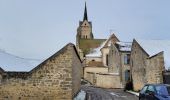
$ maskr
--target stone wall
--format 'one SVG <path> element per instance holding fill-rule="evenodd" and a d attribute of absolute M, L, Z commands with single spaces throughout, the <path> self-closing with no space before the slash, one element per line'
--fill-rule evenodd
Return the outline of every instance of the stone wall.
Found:
<path fill-rule="evenodd" d="M 135 91 L 137 91 L 141 89 L 146 83 L 146 78 L 145 80 L 146 76 L 145 78 L 146 72 L 146 67 L 148 55 L 145 53 L 143 49 L 141 49 L 140 45 L 135 41 L 134 41 L 132 46 L 131 59 L 131 71 L 133 83 L 134 87 L 133 85 Z"/>
<path fill-rule="evenodd" d="M 80 87 L 81 69 L 81 62 L 76 52 L 76 50 L 73 44 L 69 44 L 66 46 L 58 52 L 43 62 L 31 71 L 29 73 L 28 77 L 24 78 L 13 77 L 3 78 L 0 87 L 0 100 L 5 100 L 3 99 L 12 100 L 72 100 L 73 96 L 78 92 Z"/>
<path fill-rule="evenodd" d="M 86 80 L 87 80 L 92 84 L 97 87 L 106 88 L 123 88 L 122 84 L 120 80 L 120 75 L 116 74 L 106 73 L 99 73 L 87 72 L 86 76 Z"/>
<path fill-rule="evenodd" d="M 119 75 L 105 74 L 100 74 L 100 73 L 96 75 L 96 85 L 97 87 L 108 88 L 123 88 L 122 85 L 122 83 L 120 81 L 120 76 Z"/>
<path fill-rule="evenodd" d="M 86 78 L 84 79 L 89 80 L 87 81 L 94 85 L 96 84 L 96 78 L 95 73 L 91 72 L 87 72 L 86 74 Z"/>
<path fill-rule="evenodd" d="M 162 52 L 158 54 L 153 57 L 149 58 L 148 61 L 146 71 L 146 77 L 147 83 L 159 83 L 157 84 L 162 83 L 163 83 L 163 73 L 162 73 L 164 70 L 164 63 L 163 52 Z"/>
<path fill-rule="evenodd" d="M 0 73 L 0 85 L 2 80 L 2 75 Z"/>
<path fill-rule="evenodd" d="M 127 80 L 125 80 L 125 73 L 126 71 L 130 71 L 130 65 L 131 64 L 125 64 L 124 61 L 124 56 L 128 54 L 130 54 L 130 52 L 122 52 L 121 55 L 121 72 L 120 70 L 121 74 L 121 80 L 123 84 L 124 87 L 127 82 Z M 129 73 L 129 80 L 130 78 L 130 72 Z"/>
<path fill-rule="evenodd" d="M 109 48 L 103 48 L 101 49 L 102 57 L 102 61 L 104 66 L 108 66 L 107 63 L 106 58 L 107 60 L 107 56 L 109 53 Z"/>
<path fill-rule="evenodd" d="M 90 66 L 98 67 L 102 67 L 103 65 L 101 57 L 86 57 L 85 60 L 85 66 L 89 67 Z"/>
<path fill-rule="evenodd" d="M 2 77 L 3 73 L 4 73 L 3 69 L 0 68 L 0 83 L 1 85 Z"/>
<path fill-rule="evenodd" d="M 149 57 L 149 56 L 139 44 L 134 40 L 132 47 L 131 60 L 131 65 L 133 85 L 135 91 L 141 90 L 141 89 L 145 84 L 158 83 L 163 83 L 163 78 L 162 73 L 164 70 L 164 63 L 163 52 L 162 52 L 158 54 L 153 56 L 154 57 Z"/>
<path fill-rule="evenodd" d="M 80 88 L 81 84 L 81 79 L 83 76 L 83 66 L 81 62 L 80 64 L 80 59 L 76 56 L 78 56 L 76 51 L 75 50 L 71 50 L 73 51 L 73 55 L 71 56 L 73 56 L 72 65 L 72 86 L 73 90 L 72 91 L 72 95 L 75 96 L 78 92 Z"/>
<path fill-rule="evenodd" d="M 109 51 L 109 73 L 119 73 L 120 79 L 120 81 L 124 87 L 125 83 L 126 85 L 125 76 L 125 71 L 130 70 L 130 64 L 125 64 L 124 61 L 124 56 L 128 54 L 130 54 L 130 52 L 122 52 L 118 50 L 116 46 L 112 44 Z"/>
<path fill-rule="evenodd" d="M 119 73 L 120 72 L 121 62 L 121 54 L 118 50 L 114 45 L 111 45 L 109 52 L 109 73 Z"/>
<path fill-rule="evenodd" d="M 94 73 L 107 73 L 108 72 L 108 68 L 106 67 L 85 67 L 84 70 L 84 79 L 88 80 L 89 82 L 89 72 Z M 91 79 L 90 78 L 90 80 L 91 80 Z"/>

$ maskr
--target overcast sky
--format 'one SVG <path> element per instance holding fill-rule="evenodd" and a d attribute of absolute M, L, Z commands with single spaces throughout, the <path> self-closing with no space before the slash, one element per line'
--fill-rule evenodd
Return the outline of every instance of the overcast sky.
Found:
<path fill-rule="evenodd" d="M 75 39 L 77 27 L 78 27 L 79 21 L 83 19 L 84 7 L 85 0 L 0 0 L 0 48 L 10 53 L 23 57 L 27 58 L 44 59 L 56 52 L 60 49 L 66 44 L 70 42 L 75 43 Z M 93 33 L 96 38 L 108 38 L 111 32 L 115 33 L 121 41 L 132 41 L 133 38 L 148 39 L 170 39 L 170 4 L 170 0 L 86 0 L 87 2 L 88 17 L 91 22 L 92 20 L 93 28 Z"/>

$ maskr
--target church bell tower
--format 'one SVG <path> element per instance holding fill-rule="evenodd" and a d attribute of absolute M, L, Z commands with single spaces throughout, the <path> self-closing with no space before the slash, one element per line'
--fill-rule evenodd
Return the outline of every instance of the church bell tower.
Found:
<path fill-rule="evenodd" d="M 79 27 L 77 29 L 77 38 L 80 39 L 93 39 L 92 26 L 92 24 L 89 20 L 88 22 L 88 17 L 86 4 L 85 2 L 84 16 L 83 21 L 80 21 L 79 23 Z"/>
<path fill-rule="evenodd" d="M 85 5 L 84 14 L 83 21 L 79 21 L 79 25 L 77 29 L 76 42 L 76 47 L 81 59 L 84 59 L 85 53 L 84 55 L 84 51 L 79 47 L 83 45 L 81 44 L 83 40 L 84 41 L 93 40 L 94 39 L 92 31 L 92 24 L 89 20 L 88 22 L 88 17 L 86 3 L 85 1 Z"/>

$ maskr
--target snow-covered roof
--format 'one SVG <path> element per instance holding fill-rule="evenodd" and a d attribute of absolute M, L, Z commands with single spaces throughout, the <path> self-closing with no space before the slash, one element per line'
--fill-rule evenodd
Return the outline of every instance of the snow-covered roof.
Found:
<path fill-rule="evenodd" d="M 97 48 L 93 49 L 90 53 L 85 56 L 88 57 L 101 57 L 102 55 L 100 50 L 105 47 L 110 47 L 112 42 L 112 38 L 115 38 L 115 35 L 113 34 L 105 41 Z M 117 37 L 116 36 L 116 38 L 117 38 Z"/>
<path fill-rule="evenodd" d="M 27 72 L 34 68 L 35 67 L 42 62 L 41 60 L 29 59 L 22 58 L 8 53 L 1 50 L 0 51 L 0 67 L 5 71 L 17 71 L 21 72 L 22 71 Z"/>
<path fill-rule="evenodd" d="M 164 57 L 165 67 L 166 69 L 170 69 L 170 40 L 146 40 L 136 39 L 136 40 L 140 45 L 147 53 L 150 57 L 151 57 L 163 51 L 164 53 Z"/>
<path fill-rule="evenodd" d="M 131 51 L 132 43 L 130 42 L 117 42 L 115 43 L 119 46 L 119 50 L 122 51 Z"/>
<path fill-rule="evenodd" d="M 101 57 L 102 55 L 100 50 L 103 48 L 108 47 L 110 47 L 113 42 L 113 38 L 114 40 L 116 37 L 117 41 L 119 41 L 115 35 L 113 34 L 105 41 L 97 48 L 93 49 L 90 53 L 85 56 L 88 57 Z M 124 49 L 123 47 L 122 50 Z"/>
<path fill-rule="evenodd" d="M 92 50 L 91 53 L 87 54 L 86 57 L 101 57 L 102 54 L 101 53 L 100 49 L 103 48 L 104 45 L 106 44 L 107 40 L 103 42 L 99 47 Z"/>

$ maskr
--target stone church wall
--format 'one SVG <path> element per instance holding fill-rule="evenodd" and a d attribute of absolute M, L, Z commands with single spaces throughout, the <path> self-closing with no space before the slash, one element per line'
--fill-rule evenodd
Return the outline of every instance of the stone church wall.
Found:
<path fill-rule="evenodd" d="M 2 79 L 2 81 L 0 87 L 0 100 L 72 100 L 73 96 L 78 92 L 80 87 L 81 69 L 81 63 L 79 58 L 76 53 L 75 48 L 72 44 L 69 44 L 61 50 L 35 68 L 31 71 L 30 71 L 28 76 L 24 79 L 22 78 L 10 77 Z"/>

